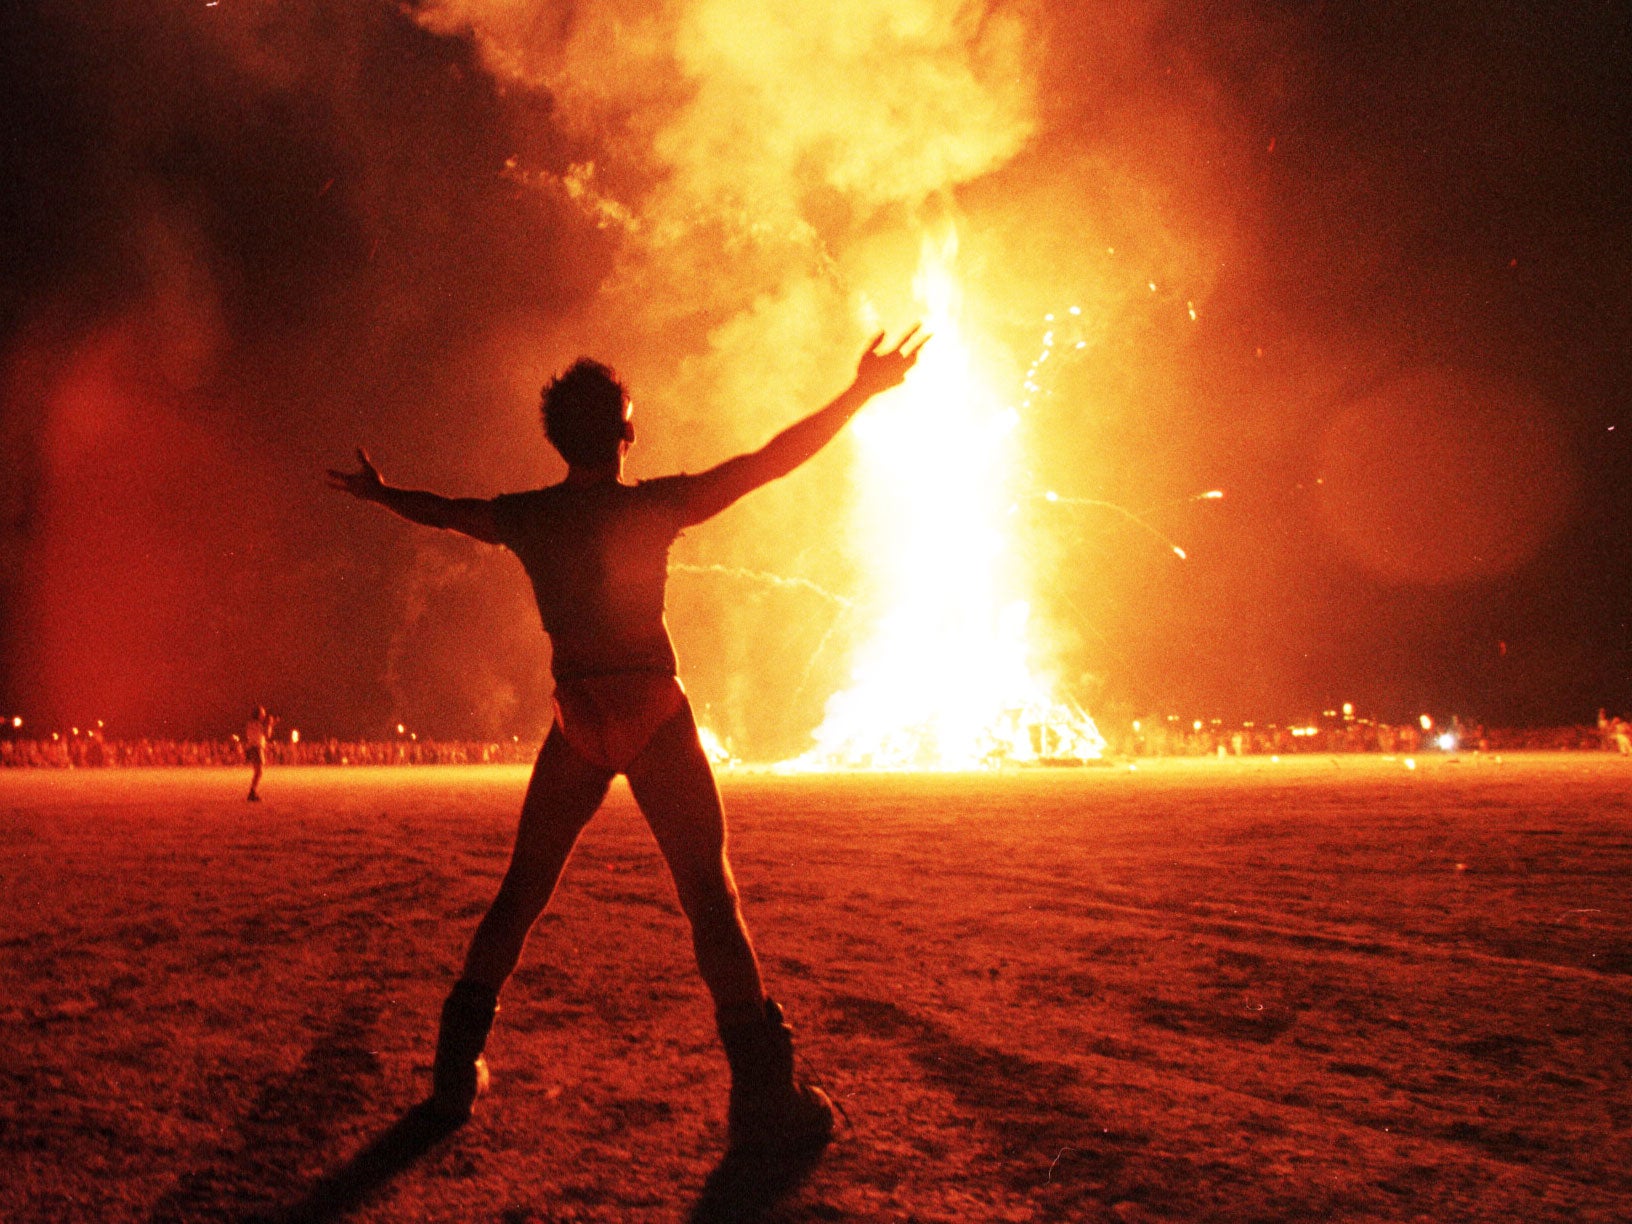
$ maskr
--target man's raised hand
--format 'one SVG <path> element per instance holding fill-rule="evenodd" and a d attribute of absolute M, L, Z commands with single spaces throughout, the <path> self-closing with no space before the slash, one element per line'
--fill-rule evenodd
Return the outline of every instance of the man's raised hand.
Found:
<path fill-rule="evenodd" d="M 870 397 L 900 385 L 915 364 L 920 351 L 930 338 L 928 334 L 920 335 L 922 324 L 915 324 L 894 347 L 885 347 L 885 332 L 878 333 L 869 344 L 859 362 L 853 387 Z"/>
<path fill-rule="evenodd" d="M 340 490 L 366 501 L 376 501 L 385 484 L 363 448 L 359 447 L 355 452 L 360 468 L 354 473 L 329 468 L 327 473 L 330 487 Z"/>

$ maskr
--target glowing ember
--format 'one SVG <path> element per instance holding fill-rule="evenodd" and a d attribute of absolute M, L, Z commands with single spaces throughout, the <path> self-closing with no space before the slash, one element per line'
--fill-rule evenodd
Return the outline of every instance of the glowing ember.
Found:
<path fill-rule="evenodd" d="M 700 725 L 698 729 L 700 742 L 710 762 L 717 767 L 729 767 L 741 764 L 733 752 L 710 728 Z"/>
<path fill-rule="evenodd" d="M 915 287 L 932 340 L 905 385 L 876 403 L 854 423 L 862 467 L 859 521 L 879 616 L 871 638 L 855 657 L 851 686 L 830 699 L 813 748 L 789 767 L 954 770 L 1024 762 L 1097 759 L 1105 743 L 1088 715 L 1055 697 L 1052 685 L 1032 672 L 1028 656 L 1029 607 L 1006 528 L 1015 499 L 1009 486 L 1018 414 L 995 400 L 983 386 L 961 332 L 958 293 L 950 271 L 955 243 L 938 250 L 927 243 Z"/>

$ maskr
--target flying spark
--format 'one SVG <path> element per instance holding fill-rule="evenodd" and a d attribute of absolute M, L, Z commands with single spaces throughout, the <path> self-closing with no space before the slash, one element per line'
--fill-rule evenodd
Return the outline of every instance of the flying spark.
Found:
<path fill-rule="evenodd" d="M 1050 490 L 1040 495 L 1041 500 L 1054 504 L 1073 507 L 1105 509 L 1122 516 L 1148 533 L 1163 544 L 1179 559 L 1187 560 L 1186 550 L 1151 524 L 1139 514 L 1108 500 L 1065 496 Z M 1215 500 L 1223 496 L 1222 492 L 1214 490 L 1180 500 L 1184 502 L 1199 500 Z"/>
<path fill-rule="evenodd" d="M 835 593 L 803 577 L 790 577 L 768 572 L 715 564 L 705 565 L 682 563 L 670 563 L 670 571 L 698 575 L 716 575 L 778 589 L 794 589 L 806 591 L 846 610 L 853 608 L 853 601 Z"/>

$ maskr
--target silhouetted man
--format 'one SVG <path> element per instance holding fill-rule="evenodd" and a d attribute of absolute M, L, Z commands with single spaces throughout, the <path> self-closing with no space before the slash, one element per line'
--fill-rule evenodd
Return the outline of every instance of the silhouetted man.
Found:
<path fill-rule="evenodd" d="M 541 400 L 545 435 L 569 466 L 563 482 L 546 488 L 487 499 L 457 499 L 387 485 L 361 448 L 357 472 L 329 472 L 332 485 L 419 524 L 454 530 L 515 551 L 532 581 L 544 628 L 552 640 L 556 712 L 529 783 L 510 864 L 495 898 L 475 933 L 459 980 L 443 1005 L 431 1102 L 454 1120 L 466 1118 L 489 1081 L 483 1050 L 502 991 L 580 833 L 601 803 L 614 776 L 623 773 L 667 863 L 691 928 L 698 966 L 715 1004 L 717 1025 L 733 1075 L 727 1124 L 732 1151 L 786 1153 L 819 1149 L 832 1134 L 832 1106 L 821 1090 L 794 1080 L 791 1035 L 779 1007 L 766 996 L 726 854 L 726 831 L 719 793 L 684 692 L 664 619 L 668 551 L 679 533 L 718 514 L 746 494 L 792 471 L 818 453 L 873 396 L 902 383 L 924 342 L 915 328 L 891 348 L 881 332 L 863 353 L 852 384 L 829 404 L 784 430 L 763 447 L 696 475 L 678 475 L 628 484 L 621 479 L 624 458 L 635 437 L 629 397 L 610 368 L 582 359 L 546 386 Z"/>

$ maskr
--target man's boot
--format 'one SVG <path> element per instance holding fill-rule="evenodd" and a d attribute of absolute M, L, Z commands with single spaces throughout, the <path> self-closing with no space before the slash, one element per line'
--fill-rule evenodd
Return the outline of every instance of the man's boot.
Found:
<path fill-rule="evenodd" d="M 439 1114 L 456 1121 L 468 1120 L 478 1096 L 487 1090 L 490 1078 L 486 1061 L 482 1054 L 497 1008 L 497 993 L 488 987 L 462 979 L 456 983 L 443 1005 L 433 1073 L 433 1090 L 430 1103 Z"/>
<path fill-rule="evenodd" d="M 834 1124 L 832 1103 L 822 1089 L 794 1081 L 791 1032 L 778 1005 L 767 998 L 762 1020 L 722 1027 L 720 1033 L 732 1074 L 728 1119 L 728 1141 L 731 1152 L 763 1156 L 794 1156 L 818 1153 L 831 1139 Z"/>

